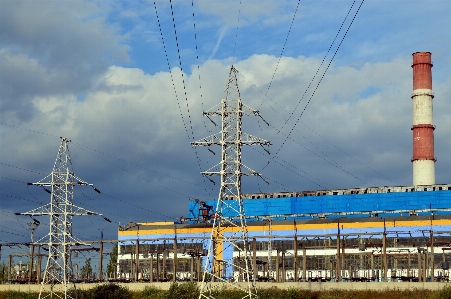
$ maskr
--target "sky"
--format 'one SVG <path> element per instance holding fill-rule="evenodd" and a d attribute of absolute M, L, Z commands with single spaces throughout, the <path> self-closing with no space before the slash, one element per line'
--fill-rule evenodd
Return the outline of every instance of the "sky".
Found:
<path fill-rule="evenodd" d="M 112 219 L 110 224 L 99 217 L 79 217 L 74 220 L 74 235 L 83 240 L 116 239 L 118 226 L 128 222 L 173 221 L 188 214 L 188 203 L 193 200 L 217 199 L 219 188 L 199 173 L 219 163 L 220 149 L 193 147 L 189 144 L 221 130 L 201 113 L 217 104 L 223 98 L 230 67 L 236 67 L 242 102 L 260 112 L 269 127 L 260 118 L 248 117 L 243 120 L 243 131 L 272 142 L 269 155 L 260 147 L 243 148 L 242 163 L 262 174 L 269 184 L 256 177 L 243 178 L 243 193 L 316 190 L 376 186 L 412 186 L 412 99 L 412 53 L 420 51 L 432 52 L 433 74 L 436 175 L 436 183 L 451 184 L 451 107 L 450 103 L 451 85 L 451 1 L 400 0 L 282 1 L 277 0 L 251 1 L 155 1 L 44 1 L 0 0 L 0 243 L 29 241 L 28 217 L 13 214 L 31 210 L 49 202 L 49 194 L 37 186 L 27 186 L 27 182 L 37 182 L 51 172 L 62 137 L 70 138 L 69 148 L 75 174 L 100 190 L 100 195 L 88 187 L 76 187 L 74 203 Z M 48 233 L 48 219 L 42 218 L 35 237 L 40 238 Z M 2 259 L 9 251 L 28 250 L 23 247 L 4 247 Z"/>

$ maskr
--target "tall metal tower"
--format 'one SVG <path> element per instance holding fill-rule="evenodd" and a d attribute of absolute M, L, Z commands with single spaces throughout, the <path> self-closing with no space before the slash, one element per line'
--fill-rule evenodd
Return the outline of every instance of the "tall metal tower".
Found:
<path fill-rule="evenodd" d="M 251 259 L 245 214 L 241 191 L 241 176 L 261 176 L 257 172 L 245 166 L 241 161 L 241 148 L 245 145 L 270 145 L 270 142 L 242 132 L 242 117 L 252 115 L 261 117 L 259 112 L 243 104 L 241 100 L 237 80 L 237 71 L 232 65 L 225 92 L 225 97 L 220 104 L 203 113 L 206 116 L 222 116 L 222 128 L 220 132 L 207 137 L 191 144 L 198 146 L 220 145 L 222 150 L 221 162 L 202 174 L 206 176 L 220 175 L 221 183 L 217 205 L 213 220 L 213 224 L 208 253 L 205 264 L 201 288 L 200 298 L 214 298 L 212 282 L 218 281 L 226 283 L 246 292 L 245 298 L 257 298 L 255 283 L 256 269 L 252 269 Z M 227 271 L 231 270 L 234 278 L 227 277 Z M 239 215 L 238 219 L 229 217 L 233 214 Z"/>
<path fill-rule="evenodd" d="M 97 193 L 101 192 L 92 185 L 75 176 L 72 167 L 72 163 L 70 158 L 68 144 L 71 140 L 61 137 L 61 143 L 52 172 L 42 180 L 36 183 L 28 183 L 28 185 L 35 185 L 43 187 L 51 196 L 50 203 L 25 213 L 16 213 L 20 215 L 37 216 L 50 216 L 50 230 L 48 234 L 36 242 L 31 244 L 48 247 L 48 258 L 40 290 L 39 298 L 63 298 L 65 299 L 76 298 L 76 293 L 70 290 L 75 288 L 75 283 L 72 269 L 71 256 L 71 247 L 75 245 L 89 245 L 75 238 L 72 233 L 72 220 L 73 216 L 91 215 L 97 215 L 102 216 L 105 220 L 110 221 L 100 214 L 85 209 L 74 205 L 74 186 L 92 186 Z M 50 191 L 44 187 L 51 187 Z"/>

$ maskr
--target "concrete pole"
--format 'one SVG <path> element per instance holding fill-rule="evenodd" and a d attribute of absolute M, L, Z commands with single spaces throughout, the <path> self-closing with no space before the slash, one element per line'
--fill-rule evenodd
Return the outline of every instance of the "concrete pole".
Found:
<path fill-rule="evenodd" d="M 423 273 L 422 268 L 422 263 L 421 252 L 419 251 L 417 255 L 418 265 L 418 278 L 419 282 L 422 282 L 423 281 L 422 274 Z"/>
<path fill-rule="evenodd" d="M 157 282 L 160 282 L 160 255 L 157 250 L 156 257 L 156 264 L 158 265 L 156 265 Z"/>
<path fill-rule="evenodd" d="M 387 262 L 386 245 L 386 234 L 384 231 L 382 240 L 383 244 L 382 243 L 383 247 L 383 274 L 384 282 L 387 282 Z"/>
<path fill-rule="evenodd" d="M 256 253 L 257 245 L 256 238 L 253 238 L 252 244 L 253 252 L 253 281 L 255 282 L 257 278 L 258 274 L 257 263 L 256 257 Z"/>
<path fill-rule="evenodd" d="M 375 277 L 374 268 L 374 255 L 375 254 L 371 253 L 371 258 L 370 256 L 371 260 L 371 276 L 372 278 Z"/>
<path fill-rule="evenodd" d="M 99 281 L 102 281 L 103 279 L 103 248 L 103 243 L 104 242 L 100 241 L 99 248 L 100 259 L 99 262 L 99 271 L 98 278 L 99 276 Z"/>
<path fill-rule="evenodd" d="M 12 281 L 11 280 L 11 276 L 12 260 L 12 255 L 9 255 L 8 264 L 8 282 Z"/>
<path fill-rule="evenodd" d="M 75 267 L 75 279 L 78 280 L 79 276 L 78 262 L 77 264 L 76 262 Z"/>
<path fill-rule="evenodd" d="M 138 282 L 139 276 L 139 239 L 136 240 L 135 253 L 135 281 Z"/>
<path fill-rule="evenodd" d="M 345 245 L 344 238 L 343 236 L 343 240 L 341 248 L 342 249 L 341 260 L 342 258 L 341 263 L 341 269 L 339 270 L 343 271 L 342 277 L 343 275 L 344 277 L 345 261 Z"/>
<path fill-rule="evenodd" d="M 286 282 L 286 276 L 285 261 L 285 251 L 282 251 L 282 256 L 281 254 L 282 262 L 282 282 Z"/>
<path fill-rule="evenodd" d="M 394 269 L 395 269 L 395 273 L 394 274 L 391 270 L 391 276 L 393 277 L 394 276 L 398 276 L 398 275 L 397 258 L 395 254 L 393 257 L 392 255 L 392 262 L 393 260 L 392 266 L 393 266 L 392 270 L 393 270 Z M 393 282 L 395 282 L 395 279 L 392 278 L 392 281 Z"/>
<path fill-rule="evenodd" d="M 407 275 L 409 278 L 410 283 L 412 280 L 411 276 L 412 278 L 412 276 L 410 272 L 411 272 L 411 256 L 410 251 L 409 249 L 408 256 L 408 275 Z"/>
<path fill-rule="evenodd" d="M 30 256 L 29 279 L 28 283 L 31 284 L 33 279 L 33 271 L 34 255 L 34 244 L 31 244 L 30 252 Z"/>
<path fill-rule="evenodd" d="M 306 267 L 307 263 L 306 248 L 303 248 L 303 281 L 306 282 L 307 280 L 306 276 L 307 272 Z"/>
<path fill-rule="evenodd" d="M 191 270 L 190 281 L 193 282 L 194 280 L 193 281 L 194 277 L 194 255 L 192 255 L 191 258 Z"/>
<path fill-rule="evenodd" d="M 330 261 L 329 266 L 330 270 L 329 271 L 329 278 L 332 279 L 333 275 L 333 269 L 334 265 L 332 261 Z M 326 273 L 326 277 L 327 279 L 327 275 Z"/>
<path fill-rule="evenodd" d="M 424 253 L 424 257 L 423 261 L 424 259 L 423 270 L 423 281 L 427 282 L 427 277 L 428 261 L 428 254 L 426 249 L 426 252 Z"/>
<path fill-rule="evenodd" d="M 166 248 L 163 252 L 163 257 L 162 274 L 163 278 L 166 279 L 167 277 L 167 252 Z"/>
<path fill-rule="evenodd" d="M 200 261 L 201 257 L 199 254 L 197 261 L 197 272 L 196 274 L 198 283 L 200 280 L 201 266 L 200 268 L 201 263 Z"/>
<path fill-rule="evenodd" d="M 297 282 L 298 280 L 298 245 L 297 236 L 295 236 L 294 239 L 294 282 Z"/>
<path fill-rule="evenodd" d="M 42 260 L 42 256 L 39 255 L 38 258 L 37 273 L 37 283 L 39 284 L 41 281 L 41 268 Z"/>
<path fill-rule="evenodd" d="M 173 260 L 173 282 L 176 282 L 177 280 L 177 268 L 178 264 L 177 255 L 177 238 L 174 238 L 174 242 L 173 249 L 174 253 Z"/>
<path fill-rule="evenodd" d="M 149 265 L 150 273 L 150 281 L 152 284 L 153 280 L 153 268 L 154 270 L 153 265 L 153 253 L 151 253 L 150 256 L 150 261 Z"/>
<path fill-rule="evenodd" d="M 340 250 L 340 246 L 341 238 L 339 233 L 337 236 L 337 246 L 336 263 L 336 272 L 337 282 L 340 282 L 341 280 L 341 267 Z"/>
<path fill-rule="evenodd" d="M 435 270 L 434 264 L 435 260 L 434 255 L 434 243 L 433 232 L 431 229 L 430 233 L 430 237 L 431 255 L 430 265 L 431 269 L 431 282 L 434 282 L 435 280 L 434 270 Z"/>
<path fill-rule="evenodd" d="M 349 267 L 349 280 L 352 281 L 353 276 L 352 269 L 352 265 L 350 262 Z"/>
<path fill-rule="evenodd" d="M 279 251 L 277 248 L 276 263 L 276 282 L 280 282 L 280 276 L 279 273 L 280 275 L 279 271 L 280 273 L 279 264 Z"/>

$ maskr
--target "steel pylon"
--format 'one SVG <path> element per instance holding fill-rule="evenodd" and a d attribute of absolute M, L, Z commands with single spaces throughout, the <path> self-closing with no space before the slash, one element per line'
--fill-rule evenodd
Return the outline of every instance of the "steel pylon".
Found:
<path fill-rule="evenodd" d="M 68 144 L 71 140 L 61 137 L 61 143 L 53 169 L 51 173 L 40 181 L 36 183 L 28 183 L 28 185 L 34 185 L 43 187 L 51 196 L 50 203 L 25 213 L 16 213 L 20 215 L 37 216 L 50 216 L 50 230 L 48 234 L 32 244 L 48 247 L 48 255 L 47 262 L 40 289 L 39 298 L 60 298 L 69 299 L 76 298 L 75 285 L 75 278 L 73 274 L 71 259 L 71 247 L 75 245 L 89 245 L 75 238 L 72 233 L 72 220 L 73 216 L 91 215 L 97 215 L 102 216 L 105 220 L 110 221 L 100 214 L 74 205 L 74 186 L 91 186 L 97 193 L 101 192 L 92 185 L 82 180 L 74 174 L 69 152 Z M 45 188 L 51 186 L 51 190 Z"/>
<path fill-rule="evenodd" d="M 257 116 L 261 117 L 258 111 L 251 108 L 242 103 L 237 80 L 237 71 L 232 65 L 229 75 L 224 97 L 220 104 L 203 113 L 206 117 L 215 116 L 221 116 L 222 130 L 218 133 L 191 143 L 196 146 L 210 146 L 214 145 L 221 146 L 221 162 L 201 174 L 207 176 L 219 175 L 221 183 L 216 209 L 212 219 L 212 232 L 209 245 L 208 254 L 205 260 L 204 270 L 199 298 L 214 298 L 214 282 L 222 282 L 246 292 L 243 298 L 257 298 L 257 292 L 255 286 L 255 279 L 257 274 L 252 267 L 247 226 L 241 191 L 241 176 L 260 176 L 260 174 L 246 166 L 241 161 L 242 156 L 241 147 L 247 145 L 270 145 L 269 141 L 242 132 L 242 116 Z"/>

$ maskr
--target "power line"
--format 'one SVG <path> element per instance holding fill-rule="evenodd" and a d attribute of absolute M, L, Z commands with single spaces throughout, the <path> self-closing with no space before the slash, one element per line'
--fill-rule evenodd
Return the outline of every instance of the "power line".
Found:
<path fill-rule="evenodd" d="M 328 50 L 324 56 L 321 63 L 317 69 L 309 84 L 300 99 L 291 113 L 290 113 L 288 118 L 279 130 L 279 132 L 287 125 L 289 121 L 294 114 L 301 102 L 304 98 L 311 86 L 314 81 L 320 70 L 331 50 L 347 19 L 354 6 L 355 2 L 355 0 L 354 0 L 348 12 L 340 26 L 331 44 L 330 45 Z M 333 59 L 333 56 L 329 64 L 329 66 Z M 339 46 L 336 50 L 338 51 Z M 326 72 L 324 72 L 323 77 L 325 73 Z"/>
<path fill-rule="evenodd" d="M 45 175 L 42 173 L 31 170 L 29 170 L 19 167 L 4 163 L 0 162 L 1 165 L 3 165 L 14 168 L 25 171 L 34 173 L 42 175 Z"/>
<path fill-rule="evenodd" d="M 146 168 L 146 167 L 136 164 L 114 156 L 95 149 L 88 147 L 76 142 L 74 142 L 74 144 L 79 145 L 81 149 L 91 154 L 93 154 L 93 153 L 89 151 L 92 151 L 98 154 L 103 155 L 116 160 L 126 163 L 130 165 L 135 166 L 144 170 L 153 172 L 159 175 L 160 175 L 185 183 L 193 185 L 198 187 L 202 187 L 201 185 L 184 180 L 170 175 L 165 174 L 155 170 Z M 180 195 L 188 197 L 190 196 L 188 196 L 153 182 L 141 177 L 139 175 L 135 175 L 151 183 L 159 186 L 160 187 L 167 189 L 169 191 L 174 192 Z M 104 159 L 101 159 L 104 161 L 116 167 L 117 167 L 123 171 L 127 172 L 131 172 L 122 167 L 112 163 Z M 214 190 L 211 187 L 210 190 Z"/>
<path fill-rule="evenodd" d="M 176 29 L 174 13 L 172 4 L 172 0 L 170 0 L 170 5 L 175 36 L 180 67 L 183 84 L 184 91 L 188 114 L 188 118 L 191 130 L 191 139 L 190 137 L 190 133 L 188 132 L 188 128 L 182 111 L 181 106 L 175 85 L 174 78 L 170 64 L 167 50 L 158 13 L 156 3 L 154 0 L 154 6 L 157 20 L 161 38 L 169 71 L 172 84 L 177 104 L 188 139 L 194 140 L 194 134 L 191 121 L 187 96 L 184 77 L 183 72 L 177 34 Z M 201 170 L 200 159 L 197 150 L 193 147 L 192 147 L 195 153 L 197 160 L 199 169 Z M 208 193 L 206 188 L 204 192 Z"/>
<path fill-rule="evenodd" d="M 342 44 L 359 11 L 364 1 L 365 0 L 362 0 L 353 18 L 346 31 L 339 44 L 334 53 L 325 70 L 322 75 L 313 92 L 301 113 L 300 114 L 292 128 L 290 130 L 282 144 L 276 152 L 275 154 L 277 155 L 283 147 L 299 121 L 301 117 L 302 117 L 308 106 L 315 94 L 317 90 L 328 70 L 331 64 Z"/>
<path fill-rule="evenodd" d="M 39 131 L 28 129 L 23 128 L 16 126 L 8 124 L 1 122 L 0 123 L 0 124 L 13 128 L 15 128 L 31 132 L 39 134 L 48 136 L 53 137 L 59 138 L 60 137 L 51 134 L 45 133 Z"/>
<path fill-rule="evenodd" d="M 277 63 L 273 74 L 267 89 L 265 96 L 266 97 L 274 79 L 280 63 L 282 57 L 291 32 L 294 21 L 296 17 L 300 2 L 300 0 L 298 0 L 294 14 L 292 18 L 292 20 L 283 46 Z M 263 103 L 261 101 L 260 108 Z"/>
<path fill-rule="evenodd" d="M 22 234 L 13 233 L 8 231 L 0 230 L 0 232 L 6 233 L 22 237 L 28 237 L 26 235 Z"/>
<path fill-rule="evenodd" d="M 204 110 L 203 95 L 202 85 L 201 78 L 200 70 L 199 53 L 197 39 L 196 22 L 195 18 L 194 5 L 194 0 L 192 0 L 191 7 L 192 5 L 193 13 L 192 12 L 193 19 L 193 23 L 194 37 L 195 43 L 196 59 L 198 75 L 199 87 L 201 104 L 202 110 Z M 203 121 L 205 129 L 211 134 L 212 130 L 207 127 L 206 122 L 204 117 Z"/>
<path fill-rule="evenodd" d="M 345 151 L 317 132 L 307 125 L 300 121 L 299 123 L 324 140 L 329 144 L 343 153 L 348 157 L 353 159 L 361 165 L 372 171 L 383 178 L 391 182 L 395 182 L 393 180 L 385 176 L 379 172 L 369 166 L 358 159 L 352 156 Z M 359 180 L 359 181 L 363 181 L 362 179 L 356 176 L 339 165 L 331 160 L 330 161 L 324 158 L 316 152 L 311 151 L 295 139 L 290 137 L 289 139 L 293 142 L 306 149 L 315 155 L 321 158 L 335 167 Z M 247 82 L 249 86 L 259 91 L 263 95 L 264 91 L 254 85 L 241 73 L 239 73 L 243 80 Z M 268 99 L 281 108 L 284 112 L 288 113 L 289 112 L 271 97 L 265 94 L 264 96 Z M 330 159 L 327 155 L 311 142 L 308 138 L 303 135 L 300 135 L 305 139 L 321 153 Z M 283 117 L 277 110 L 270 106 L 271 109 L 277 114 L 284 119 L 286 124 L 288 120 Z M 270 125 L 273 129 L 278 130 L 278 129 L 271 125 Z M 284 133 L 280 132 L 282 135 L 286 136 Z M 295 127 L 296 132 L 299 132 Z M 272 158 L 269 160 L 273 160 Z"/>
<path fill-rule="evenodd" d="M 17 196 L 15 196 L 3 193 L 0 193 L 0 195 L 6 196 L 11 198 L 18 199 L 31 202 L 33 203 L 37 203 L 41 204 L 41 202 L 37 201 L 35 201 L 27 199 Z"/>
<path fill-rule="evenodd" d="M 303 175 L 299 173 L 295 172 L 295 170 L 297 170 L 311 177 L 313 176 L 311 175 L 281 158 L 280 157 L 272 156 L 271 160 L 283 167 L 283 168 L 288 170 L 296 174 L 297 175 L 302 177 L 306 179 L 312 183 L 322 188 L 327 189 L 325 186 L 314 181 L 309 179 Z M 261 154 L 263 154 L 261 151 L 256 148 L 253 148 L 253 149 Z M 327 183 L 316 178 L 316 180 L 321 182 L 325 184 L 327 184 Z M 285 166 L 280 162 L 274 159 L 278 159 L 282 161 L 285 165 Z M 286 165 L 288 165 L 292 168 L 287 167 Z"/>
<path fill-rule="evenodd" d="M 361 165 L 365 167 L 370 170 L 379 175 L 385 179 L 394 183 L 394 181 L 377 171 L 370 167 L 366 164 L 362 162 L 354 157 L 350 155 L 342 149 L 335 145 L 327 139 L 322 136 L 304 123 L 300 122 L 302 125 L 311 131 L 324 140 L 332 146 L 334 147 L 343 153 L 350 158 L 357 162 Z"/>
<path fill-rule="evenodd" d="M 233 52 L 233 62 L 235 59 L 236 55 L 236 51 L 238 36 L 239 25 L 240 21 L 241 11 L 241 7 L 242 1 L 240 0 L 239 4 L 238 15 L 237 21 L 237 25 L 235 33 L 234 51 Z"/>

